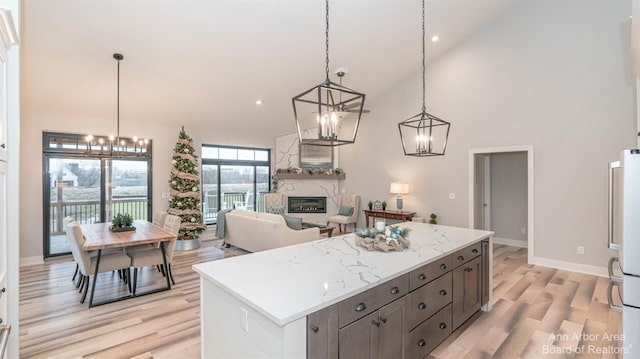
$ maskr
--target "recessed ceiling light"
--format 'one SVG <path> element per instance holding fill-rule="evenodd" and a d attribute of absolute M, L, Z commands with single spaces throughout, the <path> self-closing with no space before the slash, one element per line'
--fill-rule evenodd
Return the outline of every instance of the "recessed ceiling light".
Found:
<path fill-rule="evenodd" d="M 438 35 L 434 35 L 431 40 L 433 41 L 431 42 L 435 42 L 439 41 L 439 37 Z"/>
<path fill-rule="evenodd" d="M 263 103 L 262 100 L 259 99 L 255 101 L 256 105 L 261 105 Z"/>

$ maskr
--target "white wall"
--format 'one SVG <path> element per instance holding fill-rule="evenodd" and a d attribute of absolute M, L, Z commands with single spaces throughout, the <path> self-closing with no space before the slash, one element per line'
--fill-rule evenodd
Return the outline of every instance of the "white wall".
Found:
<path fill-rule="evenodd" d="M 389 182 L 400 179 L 410 183 L 412 194 L 405 196 L 405 210 L 416 210 L 421 217 L 436 211 L 440 223 L 465 227 L 468 222 L 468 149 L 475 148 L 526 145 L 534 145 L 535 186 L 534 191 L 535 257 L 602 267 L 611 254 L 605 248 L 607 225 L 607 162 L 616 159 L 620 150 L 635 145 L 634 86 L 629 69 L 629 29 L 630 1 L 525 1 L 459 45 L 427 65 L 427 111 L 452 123 L 447 153 L 444 157 L 414 158 L 403 156 L 397 128 L 397 123 L 419 112 L 421 107 L 421 72 L 415 74 L 364 106 L 372 110 L 363 120 L 356 144 L 343 147 L 341 154 L 341 164 L 347 174 L 345 190 L 362 195 L 362 203 L 381 197 L 392 198 L 388 191 Z M 576 255 L 577 245 L 585 245 L 585 255 Z M 448 199 L 448 193 L 455 193 L 456 199 Z"/>
<path fill-rule="evenodd" d="M 527 235 L 526 236 L 527 224 L 527 157 L 526 152 L 509 152 L 505 153 L 491 153 L 491 230 L 495 232 L 495 237 L 499 238 L 525 242 L 519 245 L 526 247 Z M 520 231 L 524 228 L 525 232 Z"/>

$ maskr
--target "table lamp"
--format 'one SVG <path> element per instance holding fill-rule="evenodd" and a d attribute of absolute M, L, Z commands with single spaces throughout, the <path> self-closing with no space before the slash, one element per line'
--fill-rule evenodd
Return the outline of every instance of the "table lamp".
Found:
<path fill-rule="evenodd" d="M 407 183 L 401 182 L 392 182 L 390 185 L 390 193 L 393 194 L 397 194 L 397 208 L 401 213 L 403 206 L 403 200 L 402 195 L 404 194 L 408 194 L 409 192 L 409 186 Z"/>

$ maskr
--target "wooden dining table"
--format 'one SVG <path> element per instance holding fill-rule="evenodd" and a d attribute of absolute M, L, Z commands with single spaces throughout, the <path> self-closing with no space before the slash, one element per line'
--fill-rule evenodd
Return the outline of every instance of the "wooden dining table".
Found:
<path fill-rule="evenodd" d="M 100 303 L 93 303 L 94 294 L 97 276 L 99 272 L 100 259 L 102 254 L 102 249 L 119 248 L 123 248 L 145 244 L 159 244 L 163 255 L 164 268 L 168 268 L 165 247 L 165 242 L 176 239 L 177 235 L 147 221 L 141 220 L 136 220 L 133 224 L 135 231 L 113 232 L 110 230 L 111 224 L 110 222 L 103 223 L 81 224 L 82 231 L 85 237 L 85 242 L 82 249 L 89 252 L 97 251 L 97 256 L 94 275 L 89 302 L 89 307 L 92 307 L 131 298 L 150 294 L 171 289 L 171 283 L 168 275 L 166 275 L 166 287 L 158 288 L 139 293 L 130 293 L 127 295 L 99 302 Z"/>

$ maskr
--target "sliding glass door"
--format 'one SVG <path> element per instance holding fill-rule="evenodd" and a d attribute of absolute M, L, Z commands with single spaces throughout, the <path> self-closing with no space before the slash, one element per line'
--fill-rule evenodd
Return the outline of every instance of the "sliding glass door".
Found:
<path fill-rule="evenodd" d="M 206 224 L 213 224 L 217 222 L 217 212 L 225 209 L 243 209 L 257 211 L 263 211 L 263 196 L 270 191 L 270 150 L 266 149 L 241 148 L 203 145 L 202 152 L 202 174 L 203 214 Z"/>
<path fill-rule="evenodd" d="M 151 211 L 151 157 L 142 157 L 125 153 L 118 158 L 108 157 L 101 157 L 98 153 L 82 150 L 78 143 L 79 135 L 44 133 L 45 145 L 43 167 L 44 226 L 43 243 L 45 257 L 49 257 L 69 253 L 70 249 L 63 226 L 63 219 L 69 215 L 82 224 L 110 221 L 116 213 L 129 213 L 134 219 L 149 220 Z"/>

